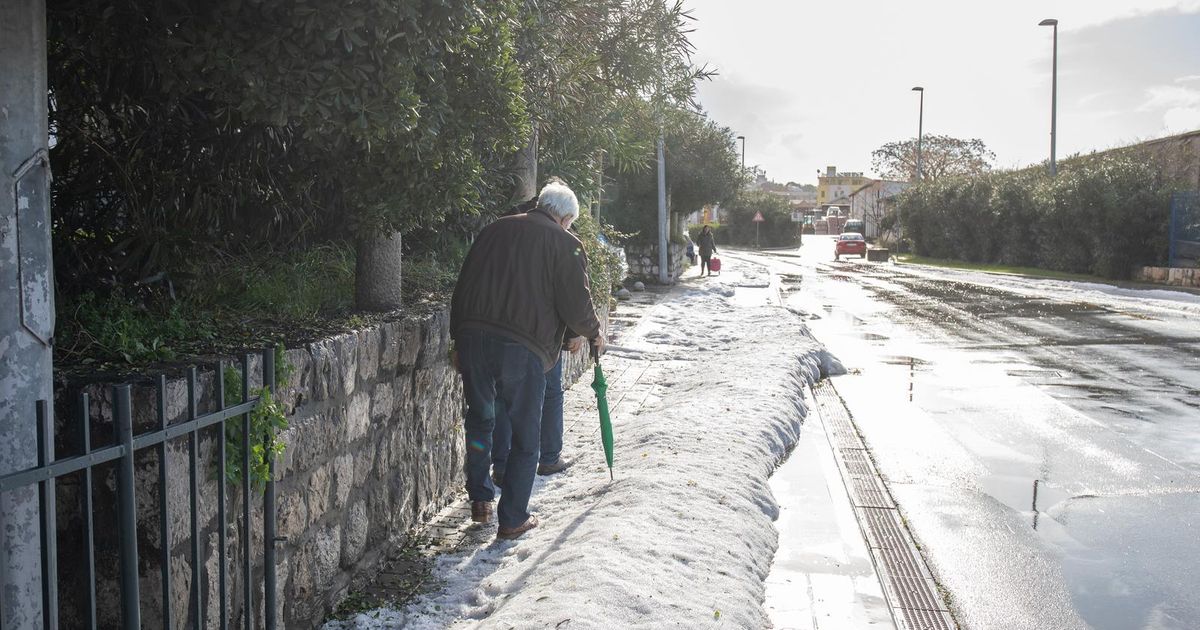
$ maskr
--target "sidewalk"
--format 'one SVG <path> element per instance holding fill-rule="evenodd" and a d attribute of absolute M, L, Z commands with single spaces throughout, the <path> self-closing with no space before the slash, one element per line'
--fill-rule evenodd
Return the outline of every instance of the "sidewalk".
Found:
<path fill-rule="evenodd" d="M 516 542 L 495 542 L 495 524 L 470 524 L 465 502 L 449 507 L 428 530 L 439 552 L 433 571 L 443 588 L 399 610 L 379 609 L 330 628 L 461 627 L 533 628 L 698 627 L 758 628 L 772 625 L 769 608 L 794 612 L 799 601 L 820 627 L 861 627 L 857 621 L 877 619 L 869 573 L 859 559 L 843 570 L 796 564 L 797 554 L 817 554 L 831 539 L 862 541 L 854 520 L 832 509 L 841 479 L 827 461 L 813 467 L 813 456 L 830 458 L 828 442 L 809 413 L 805 391 L 819 376 L 828 357 L 797 318 L 779 306 L 776 289 L 763 270 L 735 262 L 723 276 L 689 280 L 667 292 L 637 294 L 613 313 L 611 350 L 603 360 L 616 439 L 615 481 L 610 483 L 602 452 L 590 373 L 565 396 L 565 454 L 577 462 L 567 473 L 537 480 L 531 505 L 543 525 Z M 770 478 L 782 456 L 799 441 L 796 453 L 780 471 L 792 485 L 822 491 L 832 500 L 815 510 L 804 502 L 819 493 L 796 492 Z M 789 573 L 775 581 L 772 566 L 780 539 L 775 525 L 782 528 Z M 809 584 L 791 588 L 788 581 L 802 574 Z M 842 583 L 827 576 L 849 572 L 853 578 Z M 835 561 L 847 554 L 835 550 L 822 557 Z M 860 615 L 863 600 L 871 610 Z"/>

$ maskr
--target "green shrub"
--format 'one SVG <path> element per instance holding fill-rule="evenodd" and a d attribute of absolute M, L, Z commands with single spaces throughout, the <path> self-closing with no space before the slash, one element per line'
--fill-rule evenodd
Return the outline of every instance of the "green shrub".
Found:
<path fill-rule="evenodd" d="M 1064 163 L 1056 178 L 1031 170 L 927 182 L 909 189 L 899 196 L 897 204 L 905 237 L 911 240 L 915 253 L 926 257 L 1031 266 L 1073 273 L 1094 274 L 1109 278 L 1128 278 L 1135 265 L 1159 263 L 1165 255 L 1170 186 L 1155 163 L 1133 151 L 1082 158 Z"/>
<path fill-rule="evenodd" d="M 593 302 L 598 308 L 607 306 L 615 288 L 624 280 L 626 269 L 620 255 L 610 247 L 605 247 L 600 240 L 601 234 L 613 247 L 617 241 L 625 239 L 626 235 L 617 232 L 611 227 L 597 221 L 585 210 L 573 224 L 572 229 L 583 243 L 589 266 L 589 277 Z"/>
<path fill-rule="evenodd" d="M 764 247 L 796 246 L 800 241 L 800 224 L 791 221 L 791 208 L 786 198 L 764 192 L 752 191 L 742 191 L 732 202 L 722 208 L 726 213 L 726 218 L 714 235 L 719 248 L 723 244 L 731 244 L 744 246 L 753 246 L 757 243 Z M 756 227 L 753 218 L 758 211 L 762 214 L 764 221 Z"/>

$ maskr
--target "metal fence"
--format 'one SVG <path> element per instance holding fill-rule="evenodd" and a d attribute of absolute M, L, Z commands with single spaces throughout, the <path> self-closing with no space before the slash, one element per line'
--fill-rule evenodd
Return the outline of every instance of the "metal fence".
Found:
<path fill-rule="evenodd" d="M 187 379 L 187 420 L 169 425 L 166 410 L 166 377 L 159 377 L 157 389 L 157 429 L 134 436 L 130 385 L 113 387 L 113 415 L 117 443 L 106 447 L 92 448 L 89 398 L 83 393 L 77 419 L 82 441 L 82 453 L 55 461 L 53 418 L 46 400 L 37 403 L 38 466 L 0 477 L 0 493 L 36 484 L 39 492 L 43 611 L 45 629 L 59 628 L 59 580 L 58 571 L 56 482 L 64 476 L 83 473 L 82 514 L 85 557 L 79 560 L 85 583 L 83 619 L 87 628 L 97 628 L 97 588 L 93 493 L 96 467 L 112 462 L 117 466 L 116 478 L 121 627 L 128 629 L 141 628 L 140 610 L 137 502 L 135 491 L 135 454 L 146 449 L 156 449 L 159 460 L 160 563 L 164 630 L 171 630 L 171 552 L 168 507 L 183 497 L 168 496 L 167 446 L 172 440 L 186 439 L 188 445 L 191 573 L 190 603 L 194 628 L 207 628 L 202 601 L 200 514 L 198 455 L 201 430 L 215 426 L 221 439 L 217 450 L 217 511 L 219 538 L 218 592 L 220 617 L 218 627 L 228 629 L 231 615 L 227 553 L 226 462 L 224 439 L 227 421 L 241 417 L 242 513 L 243 628 L 254 628 L 252 535 L 250 466 L 252 438 L 249 414 L 259 401 L 250 397 L 250 354 L 241 358 L 241 403 L 225 408 L 224 363 L 219 364 L 214 382 L 216 410 L 197 417 L 196 368 L 190 368 Z M 276 568 L 274 547 L 276 540 L 274 462 L 269 462 L 270 475 L 263 492 L 263 549 L 264 623 L 268 630 L 276 628 Z M 262 383 L 273 391 L 275 380 L 274 351 L 262 352 Z"/>
<path fill-rule="evenodd" d="M 1169 261 L 1169 267 L 1195 266 L 1200 259 L 1200 192 L 1177 192 L 1172 195 L 1171 206 Z"/>

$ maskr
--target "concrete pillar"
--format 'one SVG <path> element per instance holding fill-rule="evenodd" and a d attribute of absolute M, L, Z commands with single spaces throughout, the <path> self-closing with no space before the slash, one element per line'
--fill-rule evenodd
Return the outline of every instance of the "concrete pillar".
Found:
<path fill-rule="evenodd" d="M 55 328 L 49 205 L 49 165 L 47 159 L 47 68 L 45 0 L 0 0 L 0 475 L 36 466 L 35 402 L 52 400 L 52 335 Z M 0 614 L 4 628 L 37 628 L 42 626 L 41 566 L 36 485 L 0 495 Z"/>

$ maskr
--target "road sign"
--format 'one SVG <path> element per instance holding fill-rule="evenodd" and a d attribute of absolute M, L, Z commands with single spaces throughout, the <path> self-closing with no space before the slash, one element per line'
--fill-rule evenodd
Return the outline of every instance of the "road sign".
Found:
<path fill-rule="evenodd" d="M 762 215 L 761 212 L 756 212 L 756 213 L 753 219 L 753 222 L 758 223 L 764 222 L 765 220 Z"/>

